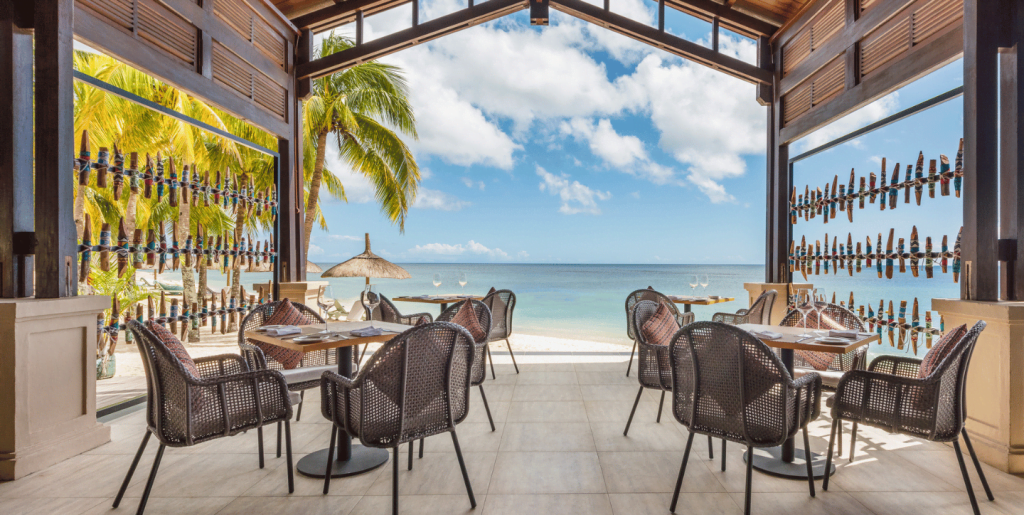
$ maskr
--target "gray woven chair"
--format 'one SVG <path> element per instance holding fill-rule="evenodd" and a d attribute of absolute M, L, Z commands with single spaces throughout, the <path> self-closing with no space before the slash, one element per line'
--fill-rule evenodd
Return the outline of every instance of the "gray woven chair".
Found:
<path fill-rule="evenodd" d="M 681 326 L 685 325 L 685 320 L 682 314 L 672 300 L 663 294 L 649 287 L 646 289 L 640 289 L 630 293 L 625 302 L 625 307 L 627 322 L 627 335 L 634 343 L 631 353 L 626 375 L 629 376 L 635 353 L 637 349 L 636 334 L 636 330 L 633 319 L 633 309 L 637 303 L 643 300 L 648 300 L 656 303 L 660 302 L 664 302 L 675 315 L 677 322 Z"/>
<path fill-rule="evenodd" d="M 411 446 L 415 440 L 450 431 L 471 505 L 475 509 L 476 503 L 455 430 L 468 414 L 472 370 L 476 351 L 472 336 L 463 327 L 447 322 L 436 322 L 409 329 L 387 342 L 373 354 L 361 371 L 352 379 L 327 371 L 321 380 L 322 415 L 333 423 L 329 456 L 333 456 L 335 443 L 340 431 L 344 431 L 367 447 L 393 449 L 393 514 L 398 514 L 399 486 L 399 446 L 407 443 Z M 324 494 L 328 493 L 331 477 L 329 468 L 325 474 Z"/>
<path fill-rule="evenodd" d="M 826 470 L 831 467 L 832 447 L 841 421 L 848 420 L 883 429 L 891 433 L 898 433 L 937 442 L 952 442 L 974 514 L 979 515 L 979 508 L 959 442 L 962 435 L 989 501 L 995 500 L 965 428 L 966 412 L 966 380 L 971 357 L 979 336 L 986 326 L 985 321 L 978 321 L 926 378 L 918 378 L 921 359 L 901 356 L 882 356 L 875 359 L 867 370 L 855 370 L 847 373 L 839 383 L 832 410 L 833 419 Z M 822 488 L 827 491 L 829 479 L 826 475 Z"/>
<path fill-rule="evenodd" d="M 669 346 L 648 343 L 641 330 L 636 330 L 636 344 L 639 349 L 638 362 L 638 378 L 640 387 L 623 433 L 627 437 L 629 429 L 640 399 L 645 388 L 661 390 L 658 413 L 656 421 L 660 423 L 666 392 L 672 392 L 672 371 L 669 355 Z M 634 327 L 641 328 L 654 315 L 658 308 L 659 303 L 647 300 L 642 300 L 635 305 L 633 309 Z M 686 325 L 694 322 L 695 316 L 692 312 L 681 314 Z M 714 459 L 712 437 L 708 434 L 708 442 L 710 459 Z M 723 439 L 722 458 L 722 466 L 724 471 L 725 463 L 725 443 Z"/>
<path fill-rule="evenodd" d="M 509 340 L 512 330 L 512 324 L 513 314 L 516 302 L 516 295 L 510 290 L 498 290 L 488 295 L 481 301 L 490 309 L 493 323 L 490 330 L 489 341 L 504 339 L 517 374 L 519 371 Z M 488 345 L 487 355 L 492 371 L 492 379 L 496 379 L 492 357 Z"/>
<path fill-rule="evenodd" d="M 146 412 L 147 430 L 113 504 L 114 509 L 118 507 L 128 486 L 151 436 L 156 436 L 160 444 L 137 511 L 141 515 L 145 508 L 166 447 L 187 447 L 211 440 L 234 435 L 256 428 L 259 436 L 259 466 L 264 467 L 262 427 L 268 423 L 283 422 L 285 431 L 289 493 L 293 492 L 294 486 L 289 418 L 293 415 L 288 387 L 282 375 L 274 370 L 250 371 L 244 359 L 237 355 L 229 354 L 194 359 L 200 374 L 199 378 L 194 377 L 155 335 L 139 321 L 129 321 L 128 329 L 133 335 L 141 356 L 146 375 L 148 400 Z"/>
<path fill-rule="evenodd" d="M 290 390 L 300 394 L 296 418 L 296 422 L 301 419 L 302 405 L 305 390 L 319 387 L 319 379 L 324 371 L 337 371 L 337 353 L 326 350 L 308 352 L 304 354 L 300 366 L 292 369 L 284 369 L 283 365 L 265 354 L 262 350 L 246 341 L 245 332 L 254 330 L 266 324 L 282 301 L 277 301 L 258 306 L 243 319 L 239 329 L 238 342 L 241 353 L 251 370 L 277 370 L 284 376 Z M 293 306 L 302 314 L 306 325 L 324 324 L 324 321 L 316 311 L 300 303 L 292 302 Z M 281 457 L 281 423 L 277 427 L 277 435 L 276 456 Z M 353 349 L 354 365 L 359 366 L 355 357 L 358 349 Z"/>
<path fill-rule="evenodd" d="M 712 321 L 725 323 L 733 325 L 744 324 L 753 324 L 770 325 L 771 313 L 777 294 L 776 290 L 768 290 L 761 293 L 758 298 L 754 301 L 749 309 L 742 309 L 734 313 L 724 313 L 726 312 L 715 313 L 712 317 Z"/>
<path fill-rule="evenodd" d="M 367 320 L 372 320 L 405 325 L 415 325 L 421 318 L 425 317 L 429 323 L 434 321 L 432 314 L 426 313 L 427 312 L 408 315 L 403 315 L 391 301 L 385 295 L 380 295 L 381 305 L 372 311 L 361 297 L 360 301 L 367 314 Z M 383 306 L 385 303 L 390 309 L 390 313 Z"/>
<path fill-rule="evenodd" d="M 673 373 L 673 413 L 677 420 L 690 430 L 670 509 L 675 510 L 694 434 L 706 434 L 746 445 L 748 449 L 744 513 L 749 514 L 752 470 L 754 449 L 779 446 L 802 429 L 805 452 L 810 453 L 807 424 L 820 416 L 821 378 L 812 373 L 794 381 L 777 355 L 753 335 L 734 326 L 712 322 L 698 322 L 682 328 L 673 339 L 669 349 Z M 810 496 L 815 495 L 811 460 L 806 460 Z"/>

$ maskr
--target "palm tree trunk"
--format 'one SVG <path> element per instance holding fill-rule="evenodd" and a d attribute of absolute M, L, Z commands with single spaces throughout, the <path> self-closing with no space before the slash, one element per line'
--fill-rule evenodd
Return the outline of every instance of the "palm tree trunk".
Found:
<path fill-rule="evenodd" d="M 126 233 L 131 238 L 134 233 L 136 226 L 137 203 L 139 195 L 139 192 L 134 191 L 130 192 L 125 211 L 125 220 Z"/>
<path fill-rule="evenodd" d="M 190 268 L 182 267 L 181 270 L 183 289 L 183 299 L 189 310 L 193 302 L 196 302 L 197 296 L 195 274 L 194 270 Z M 187 240 L 190 226 L 190 206 L 188 202 L 179 203 L 178 214 L 177 231 L 173 238 L 181 245 Z M 187 338 L 189 343 L 196 343 L 200 341 L 199 330 L 193 330 L 190 325 Z M 129 197 L 129 205 L 132 205 L 132 197 Z M 134 216 L 131 224 L 134 226 Z"/>
<path fill-rule="evenodd" d="M 85 222 L 84 217 L 85 191 L 87 187 L 79 185 L 77 188 L 77 194 L 75 198 L 74 211 L 74 218 L 78 239 L 81 240 L 83 236 Z"/>
<path fill-rule="evenodd" d="M 315 220 L 315 216 L 318 203 L 319 190 L 321 185 L 324 166 L 328 132 L 325 130 L 319 133 L 317 137 L 317 152 L 312 175 L 309 185 L 308 198 L 304 221 L 304 255 L 308 256 L 311 233 Z"/>
<path fill-rule="evenodd" d="M 241 280 L 241 271 L 240 260 L 236 259 L 230 272 L 231 276 L 230 291 L 236 302 L 240 302 L 240 298 L 241 290 L 240 286 Z M 236 216 L 234 232 L 235 241 L 239 241 L 244 231 L 248 211 L 248 205 L 245 209 L 240 202 L 236 210 Z M 234 332 L 238 330 L 238 316 L 233 313 L 229 315 L 229 324 L 228 331 Z"/>

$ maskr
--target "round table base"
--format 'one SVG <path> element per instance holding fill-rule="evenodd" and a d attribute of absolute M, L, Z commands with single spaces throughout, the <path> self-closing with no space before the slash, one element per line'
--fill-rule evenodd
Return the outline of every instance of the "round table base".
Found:
<path fill-rule="evenodd" d="M 372 448 L 354 444 L 351 447 L 351 458 L 346 461 L 333 460 L 333 465 L 331 474 L 332 478 L 346 477 L 361 474 L 381 466 L 388 461 L 390 453 L 386 449 Z M 325 448 L 307 455 L 298 461 L 296 468 L 298 472 L 308 477 L 317 478 L 324 478 L 328 456 L 328 449 Z"/>
<path fill-rule="evenodd" d="M 790 463 L 782 461 L 782 447 L 773 447 L 771 448 L 755 448 L 753 468 L 770 475 L 786 479 L 807 480 L 807 472 L 805 460 L 805 450 L 798 448 L 794 450 L 794 460 Z M 811 452 L 812 460 L 812 469 L 815 479 L 824 479 L 826 456 Z M 835 465 L 833 464 L 829 472 L 829 476 L 835 473 Z M 744 453 L 744 462 L 748 459 L 748 453 Z"/>

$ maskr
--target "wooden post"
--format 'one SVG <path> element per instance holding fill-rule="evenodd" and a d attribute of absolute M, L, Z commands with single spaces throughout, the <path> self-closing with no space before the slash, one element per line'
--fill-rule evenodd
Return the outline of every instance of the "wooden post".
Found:
<path fill-rule="evenodd" d="M 300 169 L 296 167 L 296 152 L 293 152 L 291 139 L 279 139 L 278 150 L 280 157 L 280 175 L 281 189 L 279 195 L 279 241 L 277 241 L 279 274 L 281 282 L 295 282 L 305 280 L 305 267 L 303 233 L 304 201 L 302 196 L 303 181 Z"/>
<path fill-rule="evenodd" d="M 781 56 L 781 48 L 772 48 L 769 52 L 767 42 L 763 42 L 765 51 L 759 52 L 759 66 L 774 71 L 774 84 L 770 89 L 768 96 L 771 100 L 768 111 L 767 129 L 768 133 L 767 145 L 766 224 L 766 283 L 789 283 L 791 279 L 788 263 L 789 244 L 791 237 L 789 210 L 789 194 L 792 183 L 788 143 L 782 141 L 780 137 L 782 109 L 779 92 L 780 70 L 772 64 L 779 63 Z"/>
<path fill-rule="evenodd" d="M 33 232 L 33 159 L 32 150 L 33 118 L 33 59 L 32 36 L 24 27 L 19 26 L 13 2 L 4 2 L 0 7 L 0 298 L 32 296 L 32 256 L 25 253 L 25 249 L 16 248 L 16 233 L 27 234 Z"/>
<path fill-rule="evenodd" d="M 720 24 L 719 17 L 715 16 L 712 20 L 712 48 L 715 52 L 719 52 L 719 34 Z"/>
<path fill-rule="evenodd" d="M 76 229 L 73 218 L 73 184 L 69 174 L 74 156 L 73 95 L 73 22 L 74 0 L 36 0 L 34 15 L 35 37 L 35 110 L 35 229 L 37 245 L 35 251 L 36 281 L 35 293 L 37 298 L 57 298 L 77 295 L 77 281 L 75 277 L 77 258 Z"/>

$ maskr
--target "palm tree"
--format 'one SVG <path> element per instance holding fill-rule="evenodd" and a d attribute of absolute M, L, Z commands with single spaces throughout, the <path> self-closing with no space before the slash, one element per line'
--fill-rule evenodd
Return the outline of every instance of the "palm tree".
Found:
<path fill-rule="evenodd" d="M 340 183 L 326 168 L 325 159 L 329 135 L 335 135 L 342 160 L 355 171 L 364 175 L 372 183 L 383 214 L 403 231 L 406 213 L 414 202 L 420 177 L 418 166 L 409 148 L 392 128 L 416 139 L 415 119 L 408 97 L 408 85 L 398 67 L 375 62 L 369 62 L 313 81 L 311 97 L 303 104 L 304 148 L 304 163 L 312 163 L 312 169 L 307 179 L 307 199 L 304 223 L 305 247 L 307 255 L 314 222 L 319 221 L 322 228 L 326 228 L 326 221 L 320 212 L 319 193 L 322 185 L 333 195 L 344 199 L 344 191 Z M 353 40 L 332 33 L 324 38 L 316 53 L 318 58 L 352 48 Z"/>

